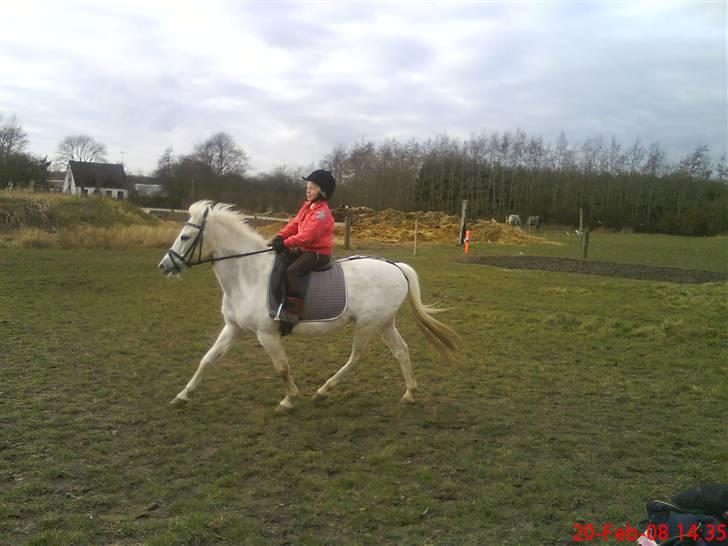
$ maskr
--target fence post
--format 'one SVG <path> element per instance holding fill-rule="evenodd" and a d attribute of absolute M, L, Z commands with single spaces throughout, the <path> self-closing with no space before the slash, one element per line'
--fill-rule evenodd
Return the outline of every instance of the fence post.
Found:
<path fill-rule="evenodd" d="M 413 256 L 417 256 L 417 246 L 418 226 L 418 220 L 419 219 L 415 218 L 414 237 L 414 241 Z"/>
<path fill-rule="evenodd" d="M 589 242 L 590 228 L 591 227 L 587 226 L 584 233 L 583 238 L 583 259 L 587 259 Z"/>
<path fill-rule="evenodd" d="M 351 225 L 349 213 L 347 211 L 345 218 L 345 223 L 344 228 L 345 232 L 344 237 L 344 248 L 348 250 L 350 249 L 350 223 Z"/>
<path fill-rule="evenodd" d="M 468 201 L 463 199 L 462 204 L 461 214 L 460 231 L 458 237 L 458 244 L 461 245 L 464 243 L 466 218 L 467 205 Z"/>

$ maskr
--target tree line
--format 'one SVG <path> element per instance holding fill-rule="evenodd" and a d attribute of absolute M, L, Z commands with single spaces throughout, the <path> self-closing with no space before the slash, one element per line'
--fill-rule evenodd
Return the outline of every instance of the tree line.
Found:
<path fill-rule="evenodd" d="M 105 162 L 106 146 L 87 135 L 75 135 L 64 137 L 58 145 L 55 160 L 51 161 L 47 156 L 39 156 L 26 152 L 29 141 L 25 131 L 14 115 L 4 121 L 0 116 L 0 188 L 31 187 L 42 190 L 47 189 L 47 181 L 50 169 L 53 164 L 58 168 L 64 168 L 70 160 L 90 162 L 95 161 Z"/>
<path fill-rule="evenodd" d="M 646 146 L 638 140 L 625 147 L 615 139 L 594 138 L 571 145 L 563 132 L 553 144 L 520 131 L 474 135 L 464 141 L 441 134 L 422 142 L 391 139 L 379 143 L 364 141 L 348 146 L 336 146 L 318 165 L 332 171 L 338 183 L 333 205 L 367 206 L 375 209 L 394 208 L 405 211 L 440 210 L 459 215 L 463 198 L 467 199 L 470 218 L 494 218 L 502 222 L 508 214 L 543 216 L 551 224 L 578 225 L 581 209 L 588 224 L 616 229 L 689 235 L 707 235 L 728 232 L 728 169 L 725 156 L 713 162 L 707 146 L 700 146 L 675 163 L 668 162 L 666 152 L 657 141 Z M 167 198 L 180 207 L 202 196 L 233 203 L 251 210 L 294 210 L 304 197 L 300 177 L 313 168 L 278 167 L 269 173 L 246 176 L 247 156 L 230 137 L 222 133 L 195 147 L 193 154 L 175 158 L 169 149 L 161 156 L 156 174 L 167 189 Z M 236 163 L 236 169 L 222 169 L 210 159 L 226 157 L 225 150 L 238 150 L 245 161 Z M 202 152 L 209 148 L 217 151 L 212 154 Z"/>
<path fill-rule="evenodd" d="M 578 225 L 581 208 L 588 223 L 617 229 L 690 235 L 709 235 L 728 231 L 728 172 L 725 155 L 714 163 L 706 146 L 700 146 L 675 163 L 669 163 L 664 149 L 656 142 L 645 146 L 638 139 L 626 148 L 615 139 L 593 138 L 578 144 L 570 144 L 563 132 L 553 144 L 519 130 L 512 132 L 474 135 L 464 140 L 440 135 L 422 142 L 413 141 L 402 143 L 392 140 L 381 143 L 363 142 L 333 150 L 322 162 L 342 184 L 340 198 L 349 203 L 377 208 L 390 207 L 406 210 L 444 210 L 452 214 L 460 214 L 462 199 L 468 199 L 469 215 L 474 218 L 494 218 L 502 222 L 508 214 L 543 216 L 551 224 Z"/>
<path fill-rule="evenodd" d="M 589 225 L 619 229 L 689 235 L 706 235 L 728 232 L 728 169 L 725 156 L 714 162 L 707 146 L 700 146 L 675 163 L 668 162 L 666 151 L 656 142 L 645 146 L 639 139 L 625 147 L 614 138 L 595 137 L 572 145 L 562 133 L 553 144 L 519 131 L 472 134 L 467 140 L 440 135 L 421 141 L 361 141 L 348 146 L 338 146 L 319 161 L 319 167 L 331 170 L 339 183 L 333 205 L 367 206 L 375 209 L 394 208 L 405 211 L 440 210 L 459 215 L 462 200 L 467 198 L 470 218 L 494 218 L 502 222 L 508 214 L 543 216 L 548 224 L 577 225 L 581 208 Z M 220 132 L 194 146 L 191 153 L 176 155 L 171 147 L 160 155 L 153 177 L 164 189 L 164 196 L 144 197 L 132 194 L 133 198 L 145 204 L 185 209 L 191 202 L 204 198 L 235 204 L 250 211 L 293 211 L 303 199 L 301 176 L 315 168 L 279 166 L 268 172 L 249 174 L 249 155 L 228 133 Z M 34 182 L 42 189 L 50 161 L 25 153 L 28 138 L 14 117 L 0 125 L 0 187 Z M 68 160 L 105 161 L 106 146 L 85 135 L 64 137 L 57 147 L 56 164 L 65 164 Z"/>
<path fill-rule="evenodd" d="M 6 120 L 0 119 L 0 188 L 26 185 L 33 180 L 45 180 L 51 162 L 45 157 L 38 156 L 25 152 L 29 141 L 27 135 L 15 116 Z"/>

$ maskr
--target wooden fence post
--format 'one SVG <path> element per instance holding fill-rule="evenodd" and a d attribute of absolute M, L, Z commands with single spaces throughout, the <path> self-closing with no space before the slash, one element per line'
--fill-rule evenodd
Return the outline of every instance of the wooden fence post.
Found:
<path fill-rule="evenodd" d="M 460 227 L 460 231 L 458 235 L 458 244 L 461 245 L 464 243 L 466 219 L 466 215 L 467 207 L 468 200 L 462 200 L 461 218 Z"/>
<path fill-rule="evenodd" d="M 417 245 L 418 225 L 418 220 L 419 219 L 415 218 L 414 237 L 414 241 L 413 256 L 417 256 Z"/>
<path fill-rule="evenodd" d="M 588 255 L 589 238 L 590 232 L 590 228 L 591 227 L 587 226 L 584 233 L 583 238 L 583 259 L 587 259 Z"/>
<path fill-rule="evenodd" d="M 347 213 L 345 217 L 345 223 L 344 227 L 345 231 L 344 238 L 344 248 L 348 250 L 350 249 L 350 227 L 351 223 L 349 214 Z"/>

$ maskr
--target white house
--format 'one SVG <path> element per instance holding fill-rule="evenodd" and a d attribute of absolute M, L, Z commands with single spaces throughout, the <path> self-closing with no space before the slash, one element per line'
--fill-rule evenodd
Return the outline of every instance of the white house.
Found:
<path fill-rule="evenodd" d="M 129 191 L 123 165 L 102 163 L 69 161 L 62 191 L 74 195 L 91 195 L 95 194 L 121 200 L 128 199 Z"/>
<path fill-rule="evenodd" d="M 149 197 L 162 196 L 165 194 L 163 186 L 160 184 L 158 179 L 154 177 L 138 175 L 127 175 L 127 183 L 129 188 L 136 192 L 139 197 Z"/>
<path fill-rule="evenodd" d="M 49 192 L 62 192 L 65 184 L 65 174 L 62 172 L 50 171 L 47 178 L 46 183 Z"/>
<path fill-rule="evenodd" d="M 134 188 L 138 195 L 143 197 L 147 197 L 160 196 L 164 194 L 164 190 L 162 185 L 156 184 L 149 184 L 135 183 Z"/>

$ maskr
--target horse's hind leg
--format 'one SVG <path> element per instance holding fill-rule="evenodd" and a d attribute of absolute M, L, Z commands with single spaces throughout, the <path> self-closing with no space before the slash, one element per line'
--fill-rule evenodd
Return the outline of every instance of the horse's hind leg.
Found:
<path fill-rule="evenodd" d="M 382 328 L 380 333 L 382 338 L 393 354 L 399 363 L 403 374 L 406 386 L 406 391 L 402 398 L 403 401 L 413 403 L 414 399 L 413 394 L 417 387 L 417 383 L 412 370 L 408 347 L 396 328 L 394 317 Z"/>
<path fill-rule="evenodd" d="M 206 367 L 211 364 L 226 352 L 230 347 L 237 336 L 239 331 L 238 327 L 228 322 L 219 335 L 214 345 L 210 348 L 201 361 L 197 370 L 184 389 L 173 399 L 171 403 L 188 402 L 190 396 L 197 387 L 201 380 L 202 375 Z"/>
<path fill-rule="evenodd" d="M 343 378 L 349 374 L 354 364 L 366 354 L 370 342 L 376 331 L 370 328 L 359 330 L 355 327 L 352 351 L 348 360 L 344 366 L 330 378 L 319 388 L 314 396 L 314 400 L 319 400 L 328 397 L 330 389 L 338 385 Z"/>
<path fill-rule="evenodd" d="M 294 406 L 294 401 L 297 396 L 299 391 L 294 382 L 290 370 L 287 357 L 279 336 L 265 333 L 259 333 L 257 337 L 259 341 L 270 357 L 277 372 L 283 381 L 286 389 L 286 396 L 278 405 L 276 412 L 280 413 L 292 410 Z"/>

